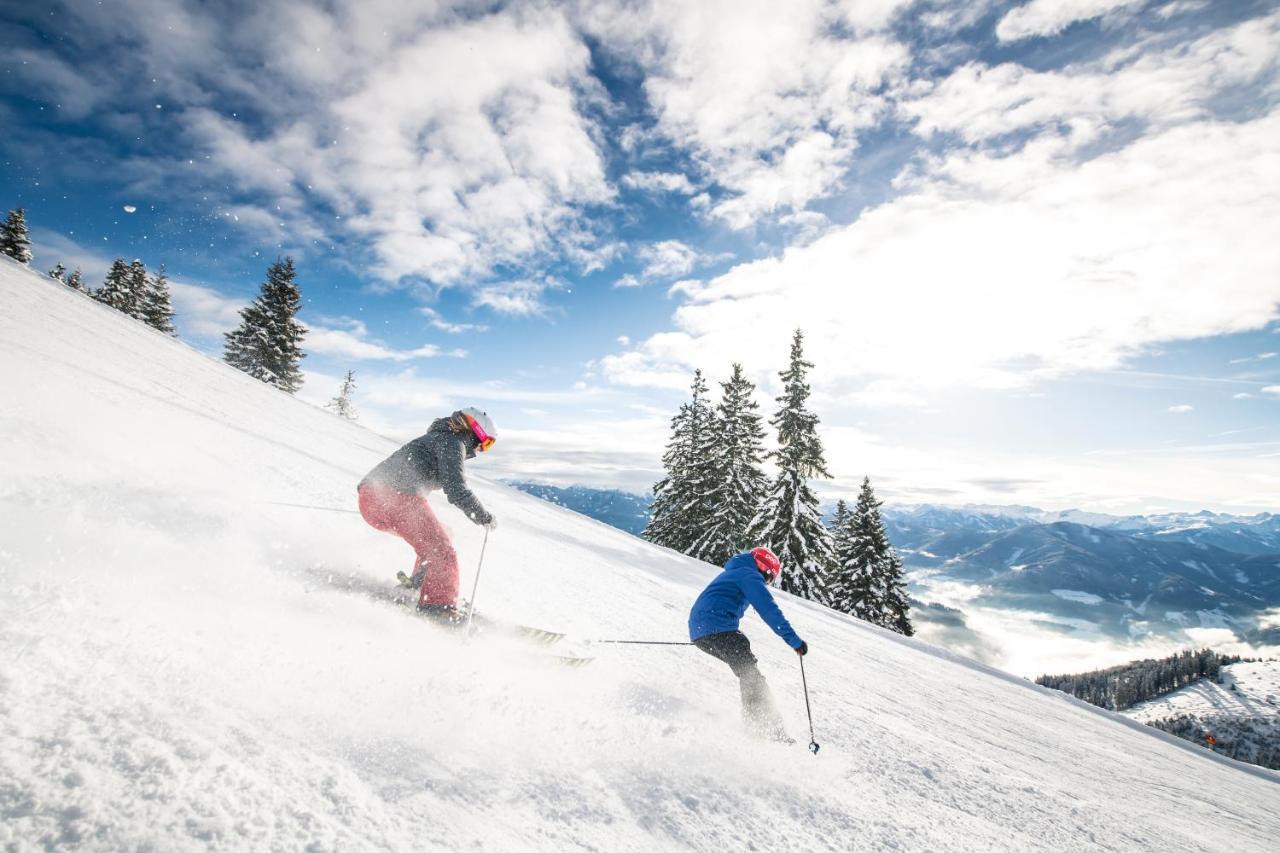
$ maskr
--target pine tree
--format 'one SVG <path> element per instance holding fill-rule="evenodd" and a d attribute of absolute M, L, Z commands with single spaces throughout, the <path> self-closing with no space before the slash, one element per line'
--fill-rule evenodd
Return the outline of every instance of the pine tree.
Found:
<path fill-rule="evenodd" d="M 764 454 L 763 441 L 766 433 L 754 397 L 755 385 L 746 378 L 741 365 L 735 363 L 729 380 L 721 384 L 722 398 L 715 411 L 711 427 L 703 432 L 698 455 L 706 464 L 705 500 L 710 512 L 706 527 L 687 553 L 715 565 L 722 564 L 735 554 L 750 548 L 749 529 L 759 510 L 768 487 L 768 481 L 760 467 Z"/>
<path fill-rule="evenodd" d="M 872 623 L 911 637 L 914 631 L 909 618 L 909 605 L 902 564 L 890 541 L 880 512 L 881 502 L 876 499 L 868 477 L 864 481 L 854 510 L 839 521 L 841 501 L 837 508 L 837 567 L 832 606 Z"/>
<path fill-rule="evenodd" d="M 805 598 L 825 603 L 829 570 L 834 557 L 831 534 L 824 524 L 816 496 L 807 484 L 814 477 L 829 477 L 817 431 L 818 417 L 805 408 L 811 390 L 805 380 L 807 370 L 814 366 L 803 358 L 803 333 L 798 329 L 793 337 L 788 368 L 780 374 L 784 393 L 776 399 L 782 405 L 770 422 L 777 430 L 779 448 L 771 454 L 778 467 L 778 473 L 763 508 L 751 526 L 754 542 L 770 547 L 781 559 L 783 566 L 782 589 Z"/>
<path fill-rule="evenodd" d="M 853 516 L 845 500 L 841 499 L 837 501 L 834 517 L 830 526 L 834 558 L 831 577 L 828 584 L 827 605 L 839 611 L 853 614 L 855 597 L 848 581 L 850 575 L 845 570 L 846 559 L 851 549 L 852 532 L 851 521 Z"/>
<path fill-rule="evenodd" d="M 85 292 L 85 288 L 82 282 L 80 269 L 76 268 L 65 281 L 66 285 L 71 288 L 78 291 Z"/>
<path fill-rule="evenodd" d="M 177 336 L 176 330 L 173 324 L 173 313 L 167 276 L 163 263 L 156 273 L 146 278 L 146 284 L 142 302 L 143 319 L 154 328 L 169 335 Z"/>
<path fill-rule="evenodd" d="M 270 265 L 258 298 L 241 312 L 242 322 L 238 328 L 226 334 L 225 361 L 257 379 L 290 393 L 296 392 L 302 381 L 299 363 L 304 356 L 299 344 L 306 331 L 295 318 L 301 302 L 300 292 L 294 281 L 296 272 L 291 258 L 287 257 Z"/>
<path fill-rule="evenodd" d="M 66 268 L 61 263 L 57 263 L 48 273 L 51 278 L 66 286 L 67 282 Z"/>
<path fill-rule="evenodd" d="M 671 437 L 663 457 L 665 476 L 653 486 L 654 498 L 650 521 L 642 535 L 651 542 L 687 553 L 698 537 L 709 515 L 703 489 L 707 465 L 699 455 L 704 436 L 710 428 L 712 413 L 706 399 L 707 386 L 701 371 L 697 370 L 694 375 L 691 400 L 683 404 L 671 423 Z"/>
<path fill-rule="evenodd" d="M 150 283 L 144 263 L 138 259 L 134 259 L 130 264 L 128 270 L 128 279 L 131 296 L 131 304 L 126 313 L 138 320 L 147 321 L 147 308 Z"/>
<path fill-rule="evenodd" d="M 325 407 L 329 409 L 342 417 L 352 421 L 357 420 L 358 414 L 351 402 L 351 396 L 355 388 L 354 375 L 353 371 L 348 371 L 338 393 Z"/>
<path fill-rule="evenodd" d="M 93 293 L 94 298 L 115 309 L 132 316 L 138 316 L 140 296 L 134 289 L 135 278 L 132 274 L 131 267 L 118 257 L 113 263 L 106 276 L 103 286 Z"/>
<path fill-rule="evenodd" d="M 23 264 L 30 264 L 32 257 L 27 226 L 25 220 L 25 213 L 23 208 L 17 208 L 10 211 L 6 221 L 0 225 L 0 254 L 6 255 Z"/>

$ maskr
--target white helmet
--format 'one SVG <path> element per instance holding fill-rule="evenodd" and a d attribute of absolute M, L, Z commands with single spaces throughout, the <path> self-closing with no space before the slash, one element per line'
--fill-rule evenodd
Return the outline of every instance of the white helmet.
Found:
<path fill-rule="evenodd" d="M 479 450 L 483 452 L 488 450 L 496 440 L 497 436 L 496 424 L 486 412 L 473 407 L 460 409 L 460 414 L 466 418 L 479 443 Z"/>

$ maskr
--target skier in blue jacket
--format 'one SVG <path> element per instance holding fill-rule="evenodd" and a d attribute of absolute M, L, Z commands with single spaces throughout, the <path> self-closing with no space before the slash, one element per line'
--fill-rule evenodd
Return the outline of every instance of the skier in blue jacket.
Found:
<path fill-rule="evenodd" d="M 781 573 L 780 560 L 768 548 L 757 548 L 728 559 L 723 570 L 704 590 L 695 601 L 689 616 L 689 638 L 701 650 L 727 663 L 739 679 L 744 719 L 749 730 L 758 735 L 790 743 L 774 705 L 767 683 L 759 670 L 748 639 L 738 628 L 749 603 L 770 628 L 799 655 L 807 654 L 808 646 L 795 632 L 774 600 L 767 586 L 776 585 Z"/>

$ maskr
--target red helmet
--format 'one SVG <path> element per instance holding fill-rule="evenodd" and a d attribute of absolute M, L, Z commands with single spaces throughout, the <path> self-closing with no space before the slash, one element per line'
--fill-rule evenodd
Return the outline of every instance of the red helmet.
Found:
<path fill-rule="evenodd" d="M 754 558 L 757 568 L 765 577 L 767 585 L 776 585 L 781 575 L 781 564 L 779 558 L 769 549 L 765 547 L 757 547 L 750 552 Z"/>

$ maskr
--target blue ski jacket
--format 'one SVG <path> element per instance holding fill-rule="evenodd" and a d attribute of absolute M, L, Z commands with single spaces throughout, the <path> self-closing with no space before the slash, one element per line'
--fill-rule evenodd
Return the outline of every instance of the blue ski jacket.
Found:
<path fill-rule="evenodd" d="M 769 627 L 794 649 L 803 643 L 780 610 L 755 563 L 753 555 L 749 552 L 736 555 L 728 560 L 723 571 L 707 586 L 694 603 L 689 618 L 689 634 L 692 641 L 713 634 L 737 630 L 749 603 Z"/>

